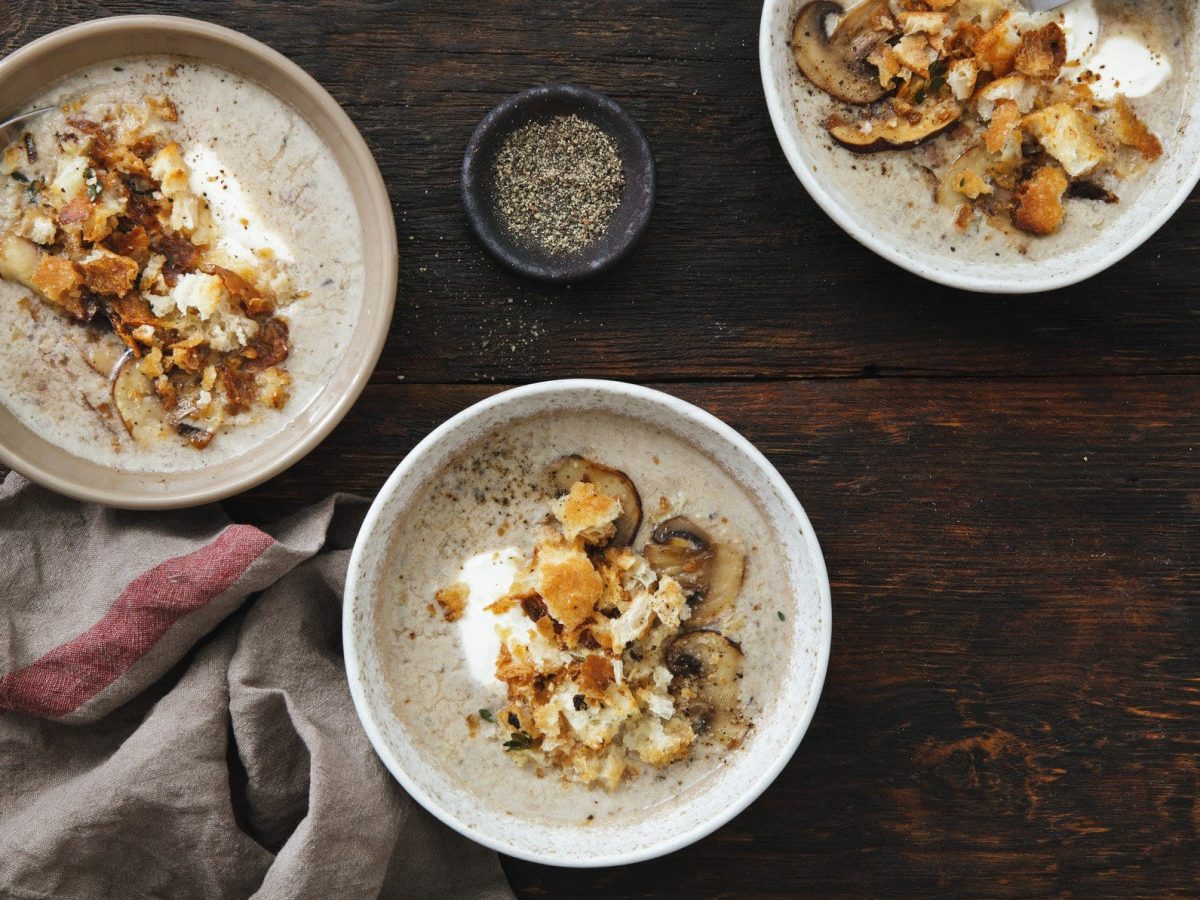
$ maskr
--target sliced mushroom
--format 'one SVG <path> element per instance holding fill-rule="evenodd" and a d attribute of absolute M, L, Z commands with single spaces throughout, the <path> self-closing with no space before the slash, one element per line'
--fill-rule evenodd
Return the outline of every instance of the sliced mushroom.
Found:
<path fill-rule="evenodd" d="M 830 123 L 828 130 L 830 134 L 838 143 L 856 153 L 870 153 L 891 150 L 900 150 L 912 148 L 944 132 L 960 120 L 963 114 L 963 107 L 950 96 L 939 100 L 931 100 L 917 109 L 920 115 L 913 121 L 907 117 L 893 113 L 884 116 L 853 122 L 835 121 Z"/>
<path fill-rule="evenodd" d="M 121 357 L 111 379 L 111 394 L 114 406 L 129 435 L 138 443 L 150 443 L 162 437 L 169 429 L 165 414 L 151 379 L 142 372 L 137 359 L 130 350 Z"/>
<path fill-rule="evenodd" d="M 739 690 L 743 653 L 736 643 L 716 631 L 698 630 L 679 635 L 665 648 L 664 663 L 673 676 L 670 689 L 679 709 L 688 720 L 697 734 L 708 734 L 717 742 L 731 749 L 742 742 L 748 727 L 741 713 L 739 702 Z"/>
<path fill-rule="evenodd" d="M 616 530 L 610 544 L 624 546 L 632 543 L 640 526 L 642 517 L 642 506 L 640 497 L 632 481 L 622 472 L 577 455 L 568 455 L 559 459 L 551 466 L 550 475 L 554 488 L 560 495 L 569 492 L 573 485 L 582 481 L 591 483 L 602 493 L 616 499 L 621 503 L 622 511 L 615 523 Z"/>
<path fill-rule="evenodd" d="M 198 415 L 193 400 L 184 395 L 169 413 L 165 410 L 151 378 L 143 373 L 138 360 L 130 350 L 121 357 L 111 379 L 111 394 L 114 407 L 126 430 L 135 441 L 146 444 L 161 440 L 173 431 L 197 449 L 203 449 L 213 440 L 220 420 Z"/>
<path fill-rule="evenodd" d="M 890 89 L 881 84 L 877 69 L 866 60 L 877 46 L 891 36 L 890 32 L 879 30 L 876 23 L 890 16 L 888 0 L 868 0 L 847 11 L 841 3 L 818 0 L 801 9 L 793 32 L 792 43 L 793 55 L 800 70 L 814 85 L 837 99 L 856 105 L 867 105 L 885 96 Z"/>
<path fill-rule="evenodd" d="M 675 517 L 656 526 L 651 540 L 642 550 L 643 555 L 658 575 L 669 575 L 681 584 L 693 608 L 690 622 L 696 625 L 710 624 L 732 608 L 741 589 L 745 572 L 745 558 L 734 546 L 714 541 L 706 531 L 685 517 Z"/>
<path fill-rule="evenodd" d="M 947 170 L 936 192 L 936 199 L 938 204 L 948 209 L 956 209 L 970 200 L 956 188 L 957 176 L 961 173 L 968 172 L 977 176 L 985 181 L 989 179 L 988 171 L 990 159 L 984 144 L 977 144 L 964 152 Z"/>

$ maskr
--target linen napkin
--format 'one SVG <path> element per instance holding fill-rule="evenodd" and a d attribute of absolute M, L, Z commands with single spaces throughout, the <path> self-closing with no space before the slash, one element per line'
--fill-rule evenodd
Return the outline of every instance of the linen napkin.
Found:
<path fill-rule="evenodd" d="M 376 758 L 356 717 L 344 675 L 340 643 L 340 601 L 350 548 L 367 506 L 361 499 L 335 496 L 267 530 L 231 522 L 217 505 L 168 513 L 133 513 L 83 504 L 54 495 L 11 473 L 0 487 L 0 896 L 20 898 L 375 898 L 511 898 L 496 856 L 439 824 L 403 792 Z"/>

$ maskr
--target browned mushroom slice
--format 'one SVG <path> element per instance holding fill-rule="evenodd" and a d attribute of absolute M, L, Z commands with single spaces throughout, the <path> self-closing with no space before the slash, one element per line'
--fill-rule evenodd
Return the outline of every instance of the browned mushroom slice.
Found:
<path fill-rule="evenodd" d="M 592 483 L 601 493 L 616 499 L 621 503 L 622 511 L 615 523 L 616 531 L 610 543 L 619 546 L 629 545 L 634 539 L 641 524 L 642 512 L 641 499 L 632 481 L 622 472 L 577 455 L 567 455 L 558 460 L 550 467 L 550 475 L 555 491 L 560 495 L 569 492 L 573 485 L 581 481 Z"/>
<path fill-rule="evenodd" d="M 695 625 L 709 624 L 731 609 L 741 589 L 745 571 L 745 558 L 734 546 L 714 541 L 706 531 L 685 517 L 675 517 L 660 524 L 641 552 L 658 575 L 669 575 L 681 584 L 693 608 L 690 620 Z"/>
<path fill-rule="evenodd" d="M 948 209 L 956 209 L 973 198 L 963 191 L 964 183 L 977 179 L 982 182 L 990 182 L 989 172 L 990 159 L 984 144 L 977 144 L 966 150 L 947 170 L 938 187 L 936 197 L 938 204 Z"/>
<path fill-rule="evenodd" d="M 138 443 L 149 444 L 162 440 L 173 432 L 197 449 L 203 449 L 211 442 L 219 425 L 219 418 L 203 416 L 196 411 L 194 398 L 184 389 L 172 411 L 165 410 L 153 380 L 142 371 L 139 360 L 128 350 L 121 358 L 111 378 L 111 393 L 113 405 L 127 432 Z"/>
<path fill-rule="evenodd" d="M 111 380 L 111 394 L 114 408 L 130 436 L 139 443 L 150 443 L 162 437 L 169 429 L 163 409 L 151 379 L 142 372 L 138 360 L 131 351 L 127 351 L 119 362 Z"/>
<path fill-rule="evenodd" d="M 680 711 L 688 720 L 697 734 L 708 734 L 715 741 L 731 749 L 741 743 L 748 727 L 741 713 L 739 702 L 739 687 L 743 654 L 737 644 L 716 631 L 698 630 L 679 635 L 665 648 L 664 661 L 673 678 L 670 689 Z"/>
<path fill-rule="evenodd" d="M 800 71 L 817 87 L 839 100 L 858 105 L 867 105 L 885 96 L 890 89 L 881 84 L 877 69 L 866 60 L 877 46 L 891 36 L 890 32 L 879 30 L 876 23 L 890 19 L 887 0 L 869 0 L 856 6 L 847 12 L 841 3 L 818 0 L 801 9 L 793 32 L 792 45 L 793 54 Z"/>
<path fill-rule="evenodd" d="M 884 116 L 853 122 L 836 121 L 830 123 L 828 131 L 838 143 L 856 153 L 871 153 L 880 151 L 909 149 L 946 131 L 960 119 L 963 113 L 962 107 L 951 97 L 936 101 L 931 101 L 918 108 L 920 115 L 914 122 L 907 117 L 893 113 Z"/>

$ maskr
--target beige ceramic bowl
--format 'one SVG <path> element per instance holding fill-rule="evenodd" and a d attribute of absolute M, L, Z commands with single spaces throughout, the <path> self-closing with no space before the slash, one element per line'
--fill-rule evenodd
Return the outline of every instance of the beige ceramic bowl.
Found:
<path fill-rule="evenodd" d="M 232 70 L 266 88 L 300 112 L 335 157 L 348 182 L 361 221 L 365 278 L 361 310 L 350 342 L 332 376 L 314 400 L 268 442 L 218 466 L 164 475 L 119 471 L 81 459 L 35 435 L 0 404 L 0 461 L 52 490 L 77 498 L 125 508 L 177 508 L 216 500 L 241 492 L 283 471 L 313 449 L 340 421 L 366 384 L 382 349 L 394 307 L 398 269 L 395 228 L 386 188 L 372 154 L 347 115 L 314 79 L 279 53 L 239 33 L 204 22 L 168 16 L 129 16 L 96 20 L 54 32 L 0 60 L 0 121 L 66 75 L 110 58 L 159 53 L 194 57 Z"/>

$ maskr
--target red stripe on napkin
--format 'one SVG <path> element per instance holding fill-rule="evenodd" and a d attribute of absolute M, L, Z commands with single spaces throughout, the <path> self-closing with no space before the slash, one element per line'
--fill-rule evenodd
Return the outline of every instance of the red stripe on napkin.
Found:
<path fill-rule="evenodd" d="M 137 577 L 120 595 L 106 615 L 86 632 L 25 667 L 0 678 L 0 709 L 58 718 L 73 711 L 114 682 L 154 646 L 173 624 L 230 588 L 275 541 L 259 529 L 245 525 L 231 525 L 210 544 L 191 553 L 165 561 Z"/>

